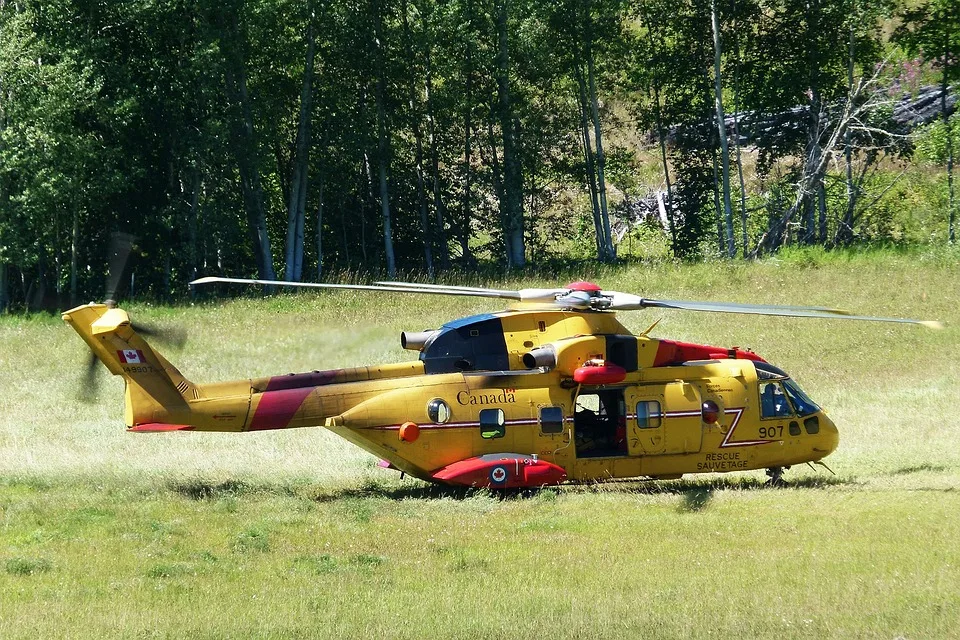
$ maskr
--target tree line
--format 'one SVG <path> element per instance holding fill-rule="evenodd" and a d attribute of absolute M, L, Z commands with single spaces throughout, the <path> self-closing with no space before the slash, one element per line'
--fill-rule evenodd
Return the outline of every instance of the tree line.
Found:
<path fill-rule="evenodd" d="M 200 275 L 234 275 L 303 281 L 346 270 L 421 271 L 426 275 L 492 263 L 515 269 L 565 254 L 613 262 L 634 200 L 647 196 L 653 223 L 678 258 L 696 258 L 707 247 L 730 257 L 772 252 L 787 243 L 843 245 L 857 242 L 862 213 L 889 188 L 878 170 L 911 154 L 910 128 L 893 118 L 905 59 L 938 85 L 943 161 L 950 193 L 944 223 L 950 243 L 955 239 L 956 211 L 953 177 L 957 67 L 960 59 L 960 0 L 934 0 L 902 11 L 892 0 L 588 0 L 143 0 L 119 3 L 85 0 L 0 0 L 0 307 L 55 298 L 60 305 L 101 295 L 112 233 L 122 231 L 138 237 L 135 291 L 165 297 Z"/>

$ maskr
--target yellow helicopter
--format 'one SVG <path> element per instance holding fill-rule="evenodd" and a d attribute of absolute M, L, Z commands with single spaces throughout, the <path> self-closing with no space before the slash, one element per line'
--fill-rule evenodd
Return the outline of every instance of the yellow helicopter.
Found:
<path fill-rule="evenodd" d="M 190 284 L 234 283 L 419 294 L 475 296 L 514 301 L 514 309 L 458 319 L 431 331 L 401 333 L 401 347 L 420 353 L 417 361 L 204 384 L 192 383 L 139 335 L 125 311 L 112 304 L 89 304 L 66 311 L 62 318 L 76 330 L 110 372 L 125 379 L 125 424 L 134 433 L 188 430 L 239 432 L 323 426 L 384 460 L 381 465 L 431 482 L 496 489 L 518 488 L 635 477 L 675 479 L 685 474 L 765 469 L 773 482 L 780 482 L 783 470 L 800 463 L 818 463 L 839 445 L 838 428 L 788 374 L 749 350 L 694 344 L 631 334 L 617 319 L 615 312 L 653 308 L 904 323 L 938 327 L 937 322 L 857 316 L 829 308 L 660 300 L 604 290 L 590 282 L 574 282 L 560 288 L 512 290 L 396 282 L 356 285 L 271 281 L 209 277 Z"/>

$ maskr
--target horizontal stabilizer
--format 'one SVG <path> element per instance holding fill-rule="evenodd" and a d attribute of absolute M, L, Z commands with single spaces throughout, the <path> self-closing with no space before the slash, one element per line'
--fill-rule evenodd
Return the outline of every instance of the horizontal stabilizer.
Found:
<path fill-rule="evenodd" d="M 161 423 L 147 423 L 143 424 L 139 424 L 127 430 L 133 432 L 163 432 L 187 430 L 192 430 L 195 428 L 190 425 L 181 425 Z"/>

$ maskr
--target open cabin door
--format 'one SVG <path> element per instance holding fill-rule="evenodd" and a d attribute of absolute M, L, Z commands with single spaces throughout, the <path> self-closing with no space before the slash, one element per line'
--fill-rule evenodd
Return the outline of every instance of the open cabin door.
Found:
<path fill-rule="evenodd" d="M 702 439 L 701 395 L 698 388 L 692 384 L 679 381 L 665 384 L 646 385 L 629 388 L 626 395 L 628 410 L 631 415 L 628 421 L 628 443 L 630 456 L 689 453 L 700 451 Z"/>
<path fill-rule="evenodd" d="M 576 396 L 574 406 L 574 435 L 576 458 L 593 458 L 624 457 L 628 455 L 628 412 L 623 388 L 602 387 L 582 387 Z"/>

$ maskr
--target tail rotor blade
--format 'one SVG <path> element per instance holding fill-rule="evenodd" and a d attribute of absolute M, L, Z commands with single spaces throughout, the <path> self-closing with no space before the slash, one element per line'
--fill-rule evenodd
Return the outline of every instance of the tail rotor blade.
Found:
<path fill-rule="evenodd" d="M 173 346 L 178 349 L 182 349 L 186 343 L 187 339 L 187 334 L 185 330 L 178 328 L 170 328 L 156 327 L 155 325 L 140 323 L 131 323 L 131 327 L 139 334 L 144 337 L 153 338 L 168 345 Z"/>
<path fill-rule="evenodd" d="M 114 232 L 111 236 L 111 241 L 108 256 L 108 267 L 104 298 L 106 304 L 115 303 L 118 288 L 135 242 L 135 236 L 121 232 Z"/>
<path fill-rule="evenodd" d="M 89 355 L 84 372 L 79 382 L 78 399 L 85 403 L 93 403 L 96 399 L 99 390 L 98 359 L 92 352 Z"/>

